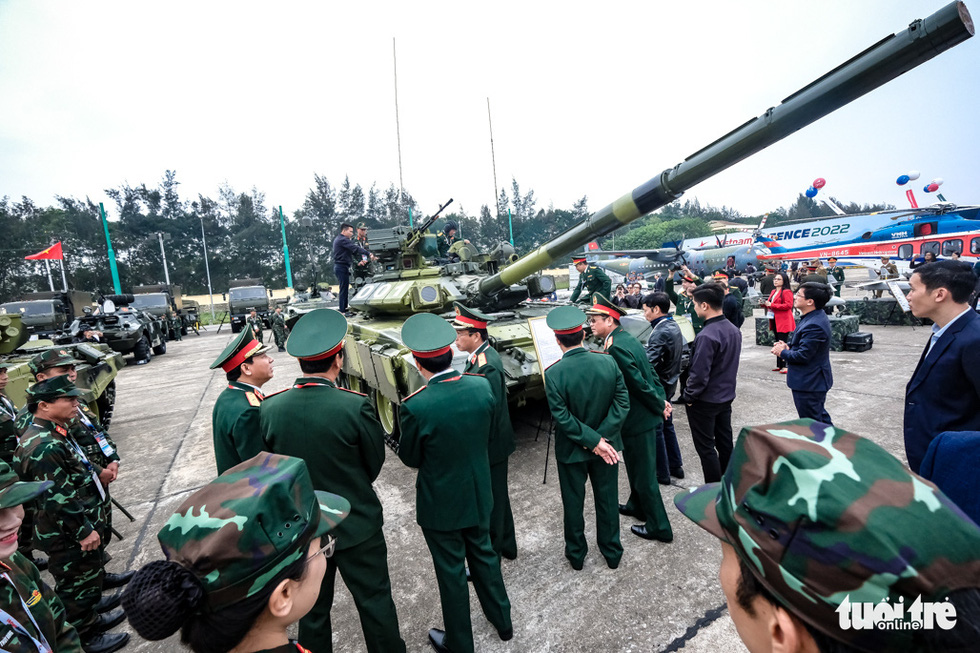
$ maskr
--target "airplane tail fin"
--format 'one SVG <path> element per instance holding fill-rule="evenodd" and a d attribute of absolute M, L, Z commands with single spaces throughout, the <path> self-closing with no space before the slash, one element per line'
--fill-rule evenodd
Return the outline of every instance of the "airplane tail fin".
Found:
<path fill-rule="evenodd" d="M 773 253 L 783 253 L 787 251 L 786 247 L 781 246 L 777 241 L 765 235 L 760 234 L 755 237 L 755 242 L 758 243 L 767 248 Z"/>

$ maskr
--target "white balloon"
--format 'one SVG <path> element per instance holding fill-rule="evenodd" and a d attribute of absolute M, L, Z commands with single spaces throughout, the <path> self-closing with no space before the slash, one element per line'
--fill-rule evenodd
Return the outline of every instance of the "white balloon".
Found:
<path fill-rule="evenodd" d="M 920 177 L 920 173 L 917 171 L 912 171 L 908 173 L 909 179 L 913 181 L 918 179 Z"/>
<path fill-rule="evenodd" d="M 937 185 L 937 186 L 941 186 L 944 182 L 945 181 L 941 178 L 936 178 L 930 183 L 933 183 Z"/>

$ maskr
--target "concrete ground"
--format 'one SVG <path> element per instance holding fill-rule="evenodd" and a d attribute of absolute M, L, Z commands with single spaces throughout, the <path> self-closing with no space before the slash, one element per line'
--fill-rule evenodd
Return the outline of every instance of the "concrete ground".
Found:
<path fill-rule="evenodd" d="M 624 517 L 621 528 L 625 554 L 618 570 L 608 569 L 594 545 L 594 532 L 587 532 L 591 548 L 583 571 L 573 571 L 563 556 L 561 509 L 553 452 L 546 452 L 546 435 L 538 428 L 546 414 L 540 404 L 513 412 L 519 442 L 510 463 L 510 488 L 519 544 L 519 559 L 503 562 L 503 573 L 513 608 L 514 640 L 504 644 L 482 615 L 474 594 L 470 599 L 477 650 L 495 652 L 664 651 L 707 652 L 743 651 L 716 578 L 721 552 L 716 541 L 677 512 L 671 501 L 676 494 L 701 483 L 701 473 L 683 410 L 675 422 L 688 476 L 663 490 L 676 537 L 671 545 L 640 540 L 629 532 L 633 520 Z M 210 480 L 215 474 L 211 440 L 211 408 L 225 385 L 223 375 L 207 367 L 232 336 L 226 329 L 188 336 L 146 366 L 127 366 L 118 377 L 118 397 L 111 430 L 123 459 L 119 480 L 113 486 L 113 494 L 136 516 L 133 524 L 117 513 L 115 523 L 126 539 L 112 543 L 110 570 L 134 569 L 161 556 L 155 535 L 172 511 L 192 492 Z M 928 328 L 863 327 L 874 334 L 875 345 L 868 353 L 831 353 L 836 385 L 829 395 L 828 408 L 837 425 L 871 438 L 904 461 L 901 430 L 904 388 L 928 336 Z M 442 626 L 437 587 L 428 551 L 414 517 L 414 473 L 390 452 L 375 488 L 384 505 L 389 561 L 401 632 L 411 652 L 427 651 L 427 629 Z M 770 371 L 775 360 L 766 349 L 754 345 L 753 320 L 746 320 L 734 418 L 735 428 L 796 418 L 785 377 Z M 333 612 L 334 650 L 342 653 L 365 650 L 359 622 L 347 590 L 339 583 Z M 274 354 L 276 376 L 264 389 L 271 392 L 288 386 L 299 374 L 297 363 L 285 354 Z M 177 636 L 160 643 L 145 642 L 134 633 L 128 651 L 178 651 Z M 620 497 L 626 497 L 626 475 L 620 471 Z M 594 514 L 587 504 L 586 523 L 594 523 Z M 541 483 L 547 460 L 547 484 Z"/>

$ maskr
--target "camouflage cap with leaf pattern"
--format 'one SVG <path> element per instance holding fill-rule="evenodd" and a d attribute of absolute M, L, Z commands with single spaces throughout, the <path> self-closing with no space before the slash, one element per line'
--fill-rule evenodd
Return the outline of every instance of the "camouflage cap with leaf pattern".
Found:
<path fill-rule="evenodd" d="M 707 531 L 730 544 L 763 585 L 792 613 L 831 637 L 864 648 L 871 645 L 878 650 L 897 650 L 912 631 L 842 630 L 836 609 L 848 596 L 850 602 L 887 602 L 941 600 L 954 589 L 980 587 L 980 528 L 932 484 L 909 471 L 900 461 L 870 440 L 826 424 L 807 419 L 742 429 L 723 479 L 674 497 L 677 508 Z"/>
<path fill-rule="evenodd" d="M 10 465 L 0 460 L 0 509 L 11 508 L 28 502 L 44 493 L 53 486 L 54 482 L 49 480 L 43 481 L 22 482 L 17 474 Z"/>
<path fill-rule="evenodd" d="M 35 375 L 42 371 L 55 367 L 69 366 L 82 364 L 84 361 L 77 360 L 65 349 L 48 349 L 36 355 L 30 360 L 29 365 L 31 372 Z"/>
<path fill-rule="evenodd" d="M 271 579 L 307 554 L 308 545 L 313 539 L 332 531 L 350 512 L 350 503 L 338 495 L 314 490 L 306 464 L 302 459 L 267 453 L 263 453 L 228 470 L 188 498 L 168 520 L 157 536 L 166 557 L 190 570 L 199 580 L 206 594 L 209 608 L 214 610 L 234 604 L 260 591 Z"/>

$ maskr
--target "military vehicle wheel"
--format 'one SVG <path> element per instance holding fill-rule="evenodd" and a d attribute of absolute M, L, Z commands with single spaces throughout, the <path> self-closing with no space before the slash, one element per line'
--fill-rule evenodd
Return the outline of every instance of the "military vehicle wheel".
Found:
<path fill-rule="evenodd" d="M 115 381 L 113 380 L 108 385 L 103 393 L 96 400 L 97 414 L 104 429 L 108 430 L 111 421 L 116 395 L 116 390 Z"/>
<path fill-rule="evenodd" d="M 161 341 L 160 345 L 156 346 L 152 348 L 153 354 L 157 355 L 161 355 L 165 354 L 167 350 L 167 346 L 166 341 L 162 340 Z"/>
<path fill-rule="evenodd" d="M 377 413 L 385 434 L 386 439 L 397 438 L 399 431 L 399 406 L 378 392 L 374 392 L 374 402 Z"/>
<path fill-rule="evenodd" d="M 138 362 L 149 362 L 152 357 L 150 343 L 148 337 L 144 334 L 135 346 L 133 350 L 134 359 Z"/>

